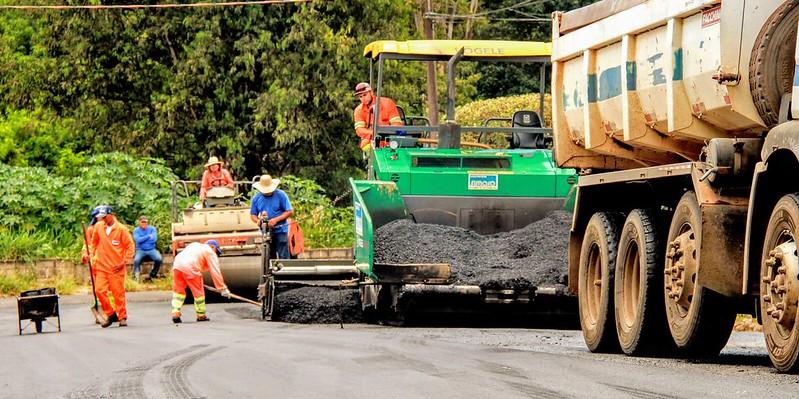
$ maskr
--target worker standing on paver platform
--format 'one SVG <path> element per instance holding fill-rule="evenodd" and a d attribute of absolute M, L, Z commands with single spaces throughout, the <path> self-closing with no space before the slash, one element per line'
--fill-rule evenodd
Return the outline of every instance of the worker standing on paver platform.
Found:
<path fill-rule="evenodd" d="M 359 98 L 361 103 L 354 109 L 354 125 L 356 133 L 361 139 L 359 146 L 363 152 L 371 149 L 371 144 L 374 137 L 374 133 L 372 128 L 374 121 L 374 107 L 376 98 L 369 83 L 362 82 L 357 84 L 355 90 L 355 95 Z M 380 115 L 379 126 L 403 126 L 403 122 L 395 102 L 391 99 L 381 95 L 379 109 Z"/>
<path fill-rule="evenodd" d="M 92 263 L 96 269 L 96 283 L 98 299 L 102 306 L 107 320 L 100 325 L 105 328 L 118 321 L 120 327 L 127 326 L 127 316 L 125 292 L 125 285 L 126 265 L 132 261 L 135 251 L 135 246 L 130 233 L 122 223 L 117 221 L 110 206 L 104 206 L 98 213 L 97 218 L 102 220 L 95 224 L 89 244 L 94 258 Z M 113 306 L 109 299 L 109 291 L 113 297 L 114 303 Z"/>
<path fill-rule="evenodd" d="M 205 166 L 206 169 L 203 174 L 202 178 L 201 187 L 199 195 L 200 201 L 204 201 L 208 190 L 215 187 L 225 186 L 231 188 L 235 188 L 235 183 L 231 175 L 227 170 L 223 168 L 223 162 L 219 160 L 216 156 L 211 156 Z"/>
<path fill-rule="evenodd" d="M 218 257 L 222 252 L 217 241 L 209 240 L 205 243 L 192 242 L 181 252 L 175 256 L 172 268 L 173 274 L 172 322 L 181 324 L 181 309 L 186 297 L 186 286 L 190 288 L 194 298 L 194 305 L 198 322 L 209 321 L 206 311 L 205 293 L 202 273 L 208 270 L 216 288 L 221 290 L 222 297 L 230 297 L 230 292 L 227 288 L 220 270 Z"/>

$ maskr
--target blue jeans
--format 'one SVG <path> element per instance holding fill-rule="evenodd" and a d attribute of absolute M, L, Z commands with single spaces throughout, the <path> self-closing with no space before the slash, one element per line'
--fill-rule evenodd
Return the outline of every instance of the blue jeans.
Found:
<path fill-rule="evenodd" d="M 288 233 L 274 233 L 274 231 L 271 235 L 272 242 L 270 250 L 270 259 L 290 259 L 290 254 L 288 244 Z"/>
<path fill-rule="evenodd" d="M 155 278 L 159 272 L 162 262 L 162 258 L 160 254 L 157 249 L 147 250 L 141 250 L 137 249 L 134 257 L 133 266 L 134 274 L 140 273 L 141 269 L 141 264 L 144 259 L 148 258 L 154 262 L 154 265 L 152 269 L 149 274 L 151 278 Z"/>

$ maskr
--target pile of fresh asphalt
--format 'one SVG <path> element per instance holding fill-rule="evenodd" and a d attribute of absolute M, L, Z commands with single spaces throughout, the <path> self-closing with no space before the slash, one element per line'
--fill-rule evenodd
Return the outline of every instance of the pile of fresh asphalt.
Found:
<path fill-rule="evenodd" d="M 404 264 L 415 263 L 447 263 L 451 265 L 453 284 L 478 285 L 485 289 L 499 288 L 530 289 L 536 287 L 565 287 L 567 275 L 567 248 L 571 213 L 557 211 L 538 221 L 515 231 L 483 236 L 462 228 L 428 224 L 416 224 L 409 220 L 397 220 L 377 229 L 375 243 L 375 262 Z M 364 322 L 358 290 L 326 287 L 278 287 L 273 316 L 273 320 L 292 323 L 313 324 L 357 323 Z"/>
<path fill-rule="evenodd" d="M 358 289 L 342 289 L 327 287 L 301 287 L 284 290 L 279 287 L 275 299 L 275 306 L 272 319 L 276 321 L 281 321 L 290 323 L 313 324 L 358 323 L 364 322 Z"/>
<path fill-rule="evenodd" d="M 394 264 L 423 263 L 447 263 L 451 265 L 452 279 L 455 284 L 477 285 L 485 289 L 528 289 L 536 287 L 564 287 L 567 283 L 567 247 L 572 214 L 564 211 L 555 211 L 544 218 L 518 230 L 483 236 L 462 228 L 428 224 L 418 224 L 406 219 L 397 220 L 380 227 L 376 232 L 375 243 L 375 262 Z"/>

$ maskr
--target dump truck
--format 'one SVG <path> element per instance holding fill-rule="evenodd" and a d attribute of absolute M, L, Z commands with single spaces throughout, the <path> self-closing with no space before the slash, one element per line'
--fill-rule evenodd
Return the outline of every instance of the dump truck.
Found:
<path fill-rule="evenodd" d="M 457 226 L 485 235 L 518 229 L 542 218 L 552 211 L 570 208 L 569 195 L 577 181 L 576 170 L 555 167 L 550 148 L 552 130 L 543 126 L 543 112 L 546 65 L 550 55 L 550 44 L 536 42 L 419 40 L 415 41 L 377 41 L 366 46 L 364 54 L 370 61 L 370 85 L 375 88 L 374 136 L 368 164 L 369 180 L 351 180 L 355 218 L 355 265 L 360 272 L 359 285 L 363 307 L 366 312 L 390 319 L 401 318 L 412 307 L 424 312 L 495 312 L 505 310 L 513 312 L 560 312 L 568 307 L 549 306 L 551 298 L 567 295 L 565 287 L 484 287 L 454 283 L 450 266 L 444 259 L 441 264 L 382 264 L 375 261 L 375 232 L 382 226 L 399 219 L 411 219 L 416 222 Z M 461 126 L 455 122 L 456 69 L 459 62 L 515 62 L 539 64 L 541 84 L 539 110 L 518 110 L 512 115 L 507 115 L 507 126 Z M 378 126 L 380 97 L 385 95 L 384 82 L 389 63 L 408 62 L 439 62 L 447 64 L 447 120 L 438 126 L 431 126 L 426 117 L 405 117 L 404 126 Z M 508 148 L 492 148 L 484 144 L 460 139 L 470 132 L 478 137 L 493 133 L 506 135 Z"/>
<path fill-rule="evenodd" d="M 795 239 L 799 234 L 799 184 L 791 177 L 799 171 L 799 116 L 799 68 L 795 60 L 799 3 L 793 1 L 689 0 L 604 0 L 573 11 L 553 13 L 552 64 L 554 151 L 558 165 L 581 170 L 569 244 L 569 286 L 578 296 L 581 327 L 588 349 L 599 352 L 621 350 L 629 355 L 704 356 L 719 354 L 729 337 L 738 313 L 752 314 L 761 322 L 770 359 L 779 372 L 799 371 L 799 261 Z"/>

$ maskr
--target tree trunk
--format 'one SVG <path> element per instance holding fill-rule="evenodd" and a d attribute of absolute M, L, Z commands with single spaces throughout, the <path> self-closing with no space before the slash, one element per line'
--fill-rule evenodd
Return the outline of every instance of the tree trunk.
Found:
<path fill-rule="evenodd" d="M 478 8 L 478 0 L 471 0 L 469 12 L 470 16 L 467 20 L 466 25 L 464 37 L 465 40 L 471 40 L 471 34 L 473 19 L 472 15 L 476 13 Z"/>
<path fill-rule="evenodd" d="M 428 117 L 432 126 L 436 126 L 439 124 L 438 117 L 438 99 L 436 79 L 436 69 L 435 62 L 427 62 L 427 91 Z M 432 20 L 428 18 L 423 18 L 423 27 L 425 39 L 429 40 L 433 40 L 433 29 Z M 421 0 L 425 2 L 424 13 L 432 12 L 433 8 L 432 0 Z M 437 132 L 430 132 L 430 138 L 437 138 Z"/>

